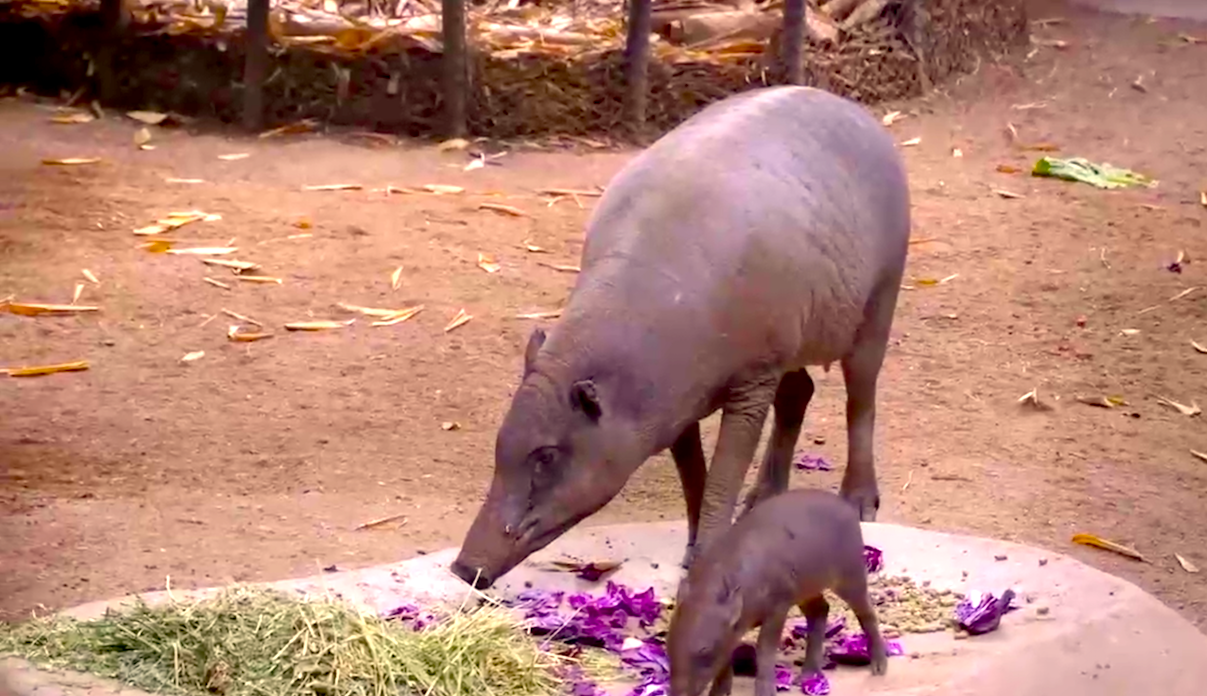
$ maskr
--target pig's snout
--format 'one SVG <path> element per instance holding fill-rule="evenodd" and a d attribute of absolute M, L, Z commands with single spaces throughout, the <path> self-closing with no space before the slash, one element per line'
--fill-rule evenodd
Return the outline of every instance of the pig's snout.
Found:
<path fill-rule="evenodd" d="M 458 558 L 452 562 L 450 568 L 454 575 L 473 587 L 478 590 L 484 590 L 489 588 L 493 585 L 495 578 L 490 575 L 483 569 L 469 564 Z"/>

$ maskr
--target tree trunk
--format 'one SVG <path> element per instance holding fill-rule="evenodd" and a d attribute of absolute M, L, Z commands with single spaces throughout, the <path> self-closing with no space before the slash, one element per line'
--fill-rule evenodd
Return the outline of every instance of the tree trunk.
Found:
<path fill-rule="evenodd" d="M 442 15 L 443 53 L 442 57 L 444 114 L 445 135 L 450 138 L 463 137 L 467 131 L 467 54 L 465 0 L 442 0 Z"/>
<path fill-rule="evenodd" d="M 129 23 L 129 12 L 124 0 L 102 0 L 100 5 L 103 37 L 97 59 L 97 71 L 101 101 L 110 102 L 116 99 L 119 91 L 115 61 L 116 52 Z"/>
<path fill-rule="evenodd" d="M 252 132 L 258 132 L 264 128 L 264 101 L 263 90 L 269 67 L 268 38 L 268 21 L 270 0 L 248 0 L 247 11 L 247 28 L 245 38 L 245 46 L 246 50 L 244 72 L 243 119 L 244 128 Z"/>
<path fill-rule="evenodd" d="M 783 27 L 780 44 L 781 54 L 781 79 L 784 83 L 798 85 L 803 84 L 803 51 L 805 20 L 805 0 L 785 0 L 783 12 Z"/>
<path fill-rule="evenodd" d="M 651 30 L 651 0 L 629 0 L 629 11 L 627 21 L 627 33 L 625 51 L 625 77 L 626 81 L 625 104 L 625 117 L 628 125 L 635 135 L 642 131 L 645 123 L 648 87 L 649 41 Z"/>

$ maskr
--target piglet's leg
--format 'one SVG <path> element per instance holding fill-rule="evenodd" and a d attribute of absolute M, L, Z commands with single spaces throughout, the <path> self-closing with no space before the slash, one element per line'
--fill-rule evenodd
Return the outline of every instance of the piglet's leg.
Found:
<path fill-rule="evenodd" d="M 755 696 L 776 696 L 776 656 L 788 612 L 786 608 L 766 618 L 761 626 L 757 642 L 756 651 L 757 673 L 755 684 Z"/>
<path fill-rule="evenodd" d="M 806 643 L 806 653 L 803 666 L 805 674 L 821 671 L 822 667 L 822 662 L 829 608 L 828 603 L 822 594 L 799 605 L 801 611 L 808 621 L 809 628 Z"/>
<path fill-rule="evenodd" d="M 879 627 L 878 619 L 868 594 L 866 575 L 861 573 L 857 579 L 835 588 L 835 592 L 850 606 L 867 638 L 871 663 L 871 670 L 874 675 L 884 675 L 887 669 L 887 649 Z"/>
<path fill-rule="evenodd" d="M 733 671 L 731 664 L 727 664 L 716 677 L 713 682 L 708 696 L 730 696 L 732 687 Z"/>

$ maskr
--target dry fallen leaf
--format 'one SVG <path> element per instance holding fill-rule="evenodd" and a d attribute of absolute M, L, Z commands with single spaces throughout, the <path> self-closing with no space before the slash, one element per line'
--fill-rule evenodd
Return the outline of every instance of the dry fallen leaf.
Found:
<path fill-rule="evenodd" d="M 406 513 L 400 513 L 376 519 L 360 524 L 353 528 L 353 531 L 356 531 L 373 528 L 401 519 L 403 524 L 407 522 Z"/>
<path fill-rule="evenodd" d="M 364 187 L 359 184 L 329 184 L 327 185 L 321 185 L 303 186 L 301 190 L 308 191 L 335 191 L 360 190 Z"/>
<path fill-rule="evenodd" d="M 1200 204 L 1205 207 L 1207 207 L 1207 191 L 1200 191 Z"/>
<path fill-rule="evenodd" d="M 453 421 L 442 422 L 441 426 L 442 430 L 449 431 L 457 430 L 461 428 L 460 423 Z"/>
<path fill-rule="evenodd" d="M 86 279 L 95 284 L 99 284 L 99 280 L 93 272 L 88 269 L 83 269 L 82 274 Z"/>
<path fill-rule="evenodd" d="M 249 317 L 225 308 L 219 310 L 224 314 L 230 317 L 245 323 L 251 324 L 262 327 L 262 323 Z"/>
<path fill-rule="evenodd" d="M 562 272 L 571 272 L 576 273 L 581 272 L 580 266 L 576 265 L 560 264 L 556 264 L 544 262 L 539 262 L 544 266 Z"/>
<path fill-rule="evenodd" d="M 170 250 L 173 244 L 172 240 L 158 239 L 154 239 L 137 246 L 137 248 L 145 249 L 147 251 L 151 253 L 165 253 Z"/>
<path fill-rule="evenodd" d="M 952 153 L 952 158 L 963 158 L 963 153 L 960 148 L 953 148 Z"/>
<path fill-rule="evenodd" d="M 355 305 L 338 301 L 337 306 L 344 310 L 354 312 L 373 317 L 390 317 L 409 310 L 403 309 L 395 309 L 375 308 Z"/>
<path fill-rule="evenodd" d="M 1120 333 L 1125 336 L 1134 336 L 1141 332 L 1137 329 L 1121 329 Z"/>
<path fill-rule="evenodd" d="M 227 255 L 238 251 L 238 247 L 195 247 L 197 248 L 168 249 L 167 253 L 171 254 L 186 255 L 193 255 L 214 256 Z"/>
<path fill-rule="evenodd" d="M 232 287 L 228 284 L 209 277 L 203 277 L 203 281 L 214 286 L 228 290 Z"/>
<path fill-rule="evenodd" d="M 133 141 L 136 146 L 141 147 L 146 145 L 151 141 L 152 137 L 151 133 L 148 128 L 143 127 L 136 131 L 133 136 Z"/>
<path fill-rule="evenodd" d="M 901 143 L 901 147 L 910 147 L 919 145 L 922 141 L 921 137 L 916 137 L 905 141 Z"/>
<path fill-rule="evenodd" d="M 71 303 L 72 305 L 76 305 L 85 287 L 84 283 L 76 283 L 73 294 L 73 297 Z"/>
<path fill-rule="evenodd" d="M 181 362 L 191 362 L 199 359 L 205 356 L 205 351 L 196 351 L 190 352 L 185 355 L 181 358 Z"/>
<path fill-rule="evenodd" d="M 906 117 L 899 111 L 892 111 L 885 114 L 882 118 L 882 124 L 887 127 L 892 126 L 897 121 Z"/>
<path fill-rule="evenodd" d="M 1035 388 L 1017 399 L 1018 403 L 1030 406 L 1039 411 L 1050 410 L 1051 406 L 1046 403 L 1041 401 L 1038 396 L 1038 388 Z"/>
<path fill-rule="evenodd" d="M 437 147 L 437 151 L 444 152 L 459 150 L 463 150 L 469 147 L 470 144 L 468 140 L 461 138 L 454 138 L 441 142 Z"/>
<path fill-rule="evenodd" d="M 996 167 L 996 171 L 1001 173 L 1012 174 L 1018 173 L 1022 170 L 1016 166 L 1004 164 L 1001 164 Z"/>
<path fill-rule="evenodd" d="M 95 116 L 88 112 L 75 112 L 73 113 L 57 115 L 51 118 L 52 122 L 58 124 L 79 124 L 88 123 L 97 120 Z"/>
<path fill-rule="evenodd" d="M 563 310 L 559 309 L 557 310 L 553 310 L 530 313 L 516 315 L 516 318 L 525 319 L 547 319 L 560 317 Z"/>
<path fill-rule="evenodd" d="M 1190 451 L 1192 455 L 1201 460 L 1207 463 L 1207 453 L 1200 452 L 1192 449 L 1188 451 Z"/>
<path fill-rule="evenodd" d="M 284 325 L 286 329 L 292 331 L 318 331 L 336 329 L 347 327 L 353 323 L 356 319 L 351 319 L 344 321 L 332 321 L 326 320 L 299 322 L 288 323 Z"/>
<path fill-rule="evenodd" d="M 501 265 L 495 260 L 493 256 L 479 252 L 477 265 L 483 270 L 492 274 L 501 270 Z"/>
<path fill-rule="evenodd" d="M 568 196 L 572 197 L 576 196 L 585 197 L 601 197 L 605 191 L 601 188 L 593 190 L 585 190 L 561 188 L 546 188 L 538 190 L 538 194 L 549 196 Z"/>
<path fill-rule="evenodd" d="M 42 162 L 45 165 L 60 165 L 64 166 L 77 165 L 82 165 L 99 163 L 102 159 L 98 158 L 63 158 L 61 159 L 43 159 Z"/>
<path fill-rule="evenodd" d="M 1072 540 L 1075 543 L 1091 546 L 1107 550 L 1142 561 L 1147 561 L 1140 553 L 1133 549 L 1099 537 L 1089 534 L 1079 533 L 1073 535 Z"/>
<path fill-rule="evenodd" d="M 1177 410 L 1183 415 L 1189 417 L 1200 415 L 1202 411 L 1194 402 L 1189 406 L 1169 399 L 1164 397 L 1157 397 L 1158 403 L 1171 407 Z"/>
<path fill-rule="evenodd" d="M 392 326 L 407 321 L 425 308 L 422 304 L 408 309 L 399 311 L 395 314 L 384 316 L 380 320 L 371 322 L 371 326 L 379 327 L 386 326 Z"/>
<path fill-rule="evenodd" d="M 19 368 L 8 368 L 6 370 L 10 377 L 26 377 L 47 375 L 60 372 L 77 371 L 85 370 L 89 369 L 89 363 L 85 360 L 68 363 L 42 366 Z"/>
<path fill-rule="evenodd" d="M 485 166 L 486 162 L 485 158 L 478 157 L 472 160 L 464 166 L 463 171 L 467 172 L 486 167 Z"/>
<path fill-rule="evenodd" d="M 200 260 L 207 265 L 220 266 L 232 269 L 237 273 L 241 273 L 259 269 L 261 265 L 251 262 L 230 259 L 208 258 L 204 258 Z"/>
<path fill-rule="evenodd" d="M 1174 555 L 1179 564 L 1183 569 L 1185 571 L 1189 573 L 1198 573 L 1199 571 L 1198 567 L 1182 556 L 1175 553 Z"/>
<path fill-rule="evenodd" d="M 218 155 L 218 159 L 226 161 L 232 161 L 241 160 L 250 157 L 250 153 L 234 153 L 230 154 Z"/>
<path fill-rule="evenodd" d="M 283 279 L 275 277 L 265 276 L 258 276 L 244 275 L 240 274 L 235 277 L 240 281 L 265 284 L 274 284 L 283 285 Z"/>
<path fill-rule="evenodd" d="M 548 250 L 540 246 L 525 242 L 523 246 L 528 252 L 533 253 L 550 253 Z"/>
<path fill-rule="evenodd" d="M 1015 193 L 1007 190 L 999 189 L 994 189 L 993 192 L 1002 198 L 1009 199 L 1020 199 L 1024 197 L 1022 194 Z"/>
<path fill-rule="evenodd" d="M 481 203 L 478 207 L 479 210 L 488 210 L 514 217 L 527 217 L 527 213 L 520 209 L 512 206 L 502 204 L 490 203 Z"/>
<path fill-rule="evenodd" d="M 436 194 L 455 194 L 462 193 L 466 190 L 462 187 L 452 185 L 434 184 L 427 184 L 422 187 L 425 191 Z"/>
<path fill-rule="evenodd" d="M 444 332 L 449 332 L 469 322 L 473 317 L 470 315 L 462 308 L 444 328 Z"/>
<path fill-rule="evenodd" d="M 158 125 L 167 119 L 167 114 L 148 111 L 130 111 L 125 114 L 132 119 L 148 125 Z"/>
<path fill-rule="evenodd" d="M 1200 353 L 1207 354 L 1207 347 L 1205 347 L 1193 340 L 1191 340 L 1190 343 L 1195 350 Z"/>
<path fill-rule="evenodd" d="M 272 333 L 260 332 L 247 332 L 241 331 L 239 325 L 230 325 L 228 329 L 227 336 L 230 341 L 237 342 L 252 342 L 272 337 Z"/>
<path fill-rule="evenodd" d="M 193 178 L 173 178 L 169 177 L 164 179 L 165 183 L 184 184 L 200 184 L 205 183 L 205 180 Z"/>
<path fill-rule="evenodd" d="M 403 269 L 403 267 L 399 266 L 391 273 L 391 286 L 393 290 L 397 290 L 400 286 L 401 276 Z"/>
<path fill-rule="evenodd" d="M 1094 396 L 1077 396 L 1076 400 L 1081 403 L 1102 408 L 1114 408 L 1117 406 L 1126 405 L 1126 402 L 1120 397 Z"/>
<path fill-rule="evenodd" d="M 36 316 L 44 314 L 66 314 L 82 312 L 92 312 L 99 311 L 99 307 L 91 306 L 33 303 L 9 302 L 2 307 L 13 314 L 25 316 Z"/>

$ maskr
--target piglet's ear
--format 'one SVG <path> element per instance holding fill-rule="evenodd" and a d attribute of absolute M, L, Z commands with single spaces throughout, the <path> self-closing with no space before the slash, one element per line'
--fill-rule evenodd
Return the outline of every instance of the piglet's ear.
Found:
<path fill-rule="evenodd" d="M 571 388 L 571 403 L 578 410 L 586 415 L 593 421 L 598 421 L 602 414 L 601 407 L 595 384 L 590 380 L 581 380 L 573 384 Z"/>
<path fill-rule="evenodd" d="M 525 350 L 524 359 L 524 375 L 527 376 L 532 370 L 534 366 L 536 357 L 545 341 L 546 335 L 544 329 L 536 328 L 531 334 Z"/>

